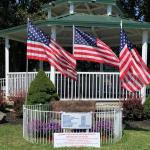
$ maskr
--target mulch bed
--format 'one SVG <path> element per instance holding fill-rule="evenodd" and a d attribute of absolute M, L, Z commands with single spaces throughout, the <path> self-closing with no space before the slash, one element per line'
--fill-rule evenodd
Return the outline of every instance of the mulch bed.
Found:
<path fill-rule="evenodd" d="M 23 118 L 17 117 L 12 114 L 12 112 L 7 112 L 6 115 L 5 121 L 0 124 L 2 124 L 6 123 L 15 124 L 22 124 L 23 120 Z"/>
<path fill-rule="evenodd" d="M 94 112 L 96 109 L 96 102 L 94 101 L 71 101 L 67 100 L 69 101 L 55 101 L 51 102 L 51 106 L 53 111 L 57 111 L 70 112 L 92 112 L 90 111 Z"/>
<path fill-rule="evenodd" d="M 146 120 L 142 121 L 129 121 L 125 122 L 126 126 L 130 127 L 131 128 L 137 128 L 146 130 L 150 130 L 150 120 Z"/>

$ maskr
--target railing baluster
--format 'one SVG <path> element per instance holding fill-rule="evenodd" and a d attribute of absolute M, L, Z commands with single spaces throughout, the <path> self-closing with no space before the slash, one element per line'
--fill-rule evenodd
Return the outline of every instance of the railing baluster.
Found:
<path fill-rule="evenodd" d="M 98 77 L 96 73 L 96 77 L 94 78 L 96 78 L 95 91 L 95 98 L 98 99 L 98 88 L 97 84 L 98 80 L 97 79 Z"/>
<path fill-rule="evenodd" d="M 91 97 L 91 93 L 90 80 L 90 73 L 89 75 L 89 99 L 91 98 L 90 95 Z"/>
<path fill-rule="evenodd" d="M 75 82 L 75 101 L 77 99 L 76 96 L 77 92 L 76 94 L 77 84 L 77 79 Z"/>
<path fill-rule="evenodd" d="M 101 84 L 101 76 L 103 75 L 99 74 L 99 100 L 101 97 L 101 90 L 102 92 L 101 87 L 102 87 Z"/>
<path fill-rule="evenodd" d="M 67 90 L 68 88 L 68 94 L 67 99 L 70 99 L 70 82 L 69 78 L 67 79 L 68 85 Z"/>
<path fill-rule="evenodd" d="M 89 98 L 87 96 L 87 73 L 85 76 L 85 98 Z"/>
<path fill-rule="evenodd" d="M 64 78 L 64 99 L 66 99 L 66 77 L 62 77 Z"/>
<path fill-rule="evenodd" d="M 62 73 L 60 77 L 61 77 L 61 84 L 60 91 L 61 89 L 60 95 L 61 99 L 63 97 L 62 90 Z"/>
<path fill-rule="evenodd" d="M 80 75 L 79 73 L 78 85 L 78 99 L 80 99 Z"/>
<path fill-rule="evenodd" d="M 103 87 L 102 90 L 102 99 L 104 99 L 104 89 L 105 91 L 104 87 L 105 79 L 104 78 L 104 74 L 102 74 Z"/>
<path fill-rule="evenodd" d="M 82 100 L 83 98 L 83 92 L 84 94 L 83 87 L 83 81 L 84 77 L 82 73 L 81 80 L 82 82 L 81 87 L 82 85 L 81 89 L 82 88 L 81 94 L 82 96 Z"/>

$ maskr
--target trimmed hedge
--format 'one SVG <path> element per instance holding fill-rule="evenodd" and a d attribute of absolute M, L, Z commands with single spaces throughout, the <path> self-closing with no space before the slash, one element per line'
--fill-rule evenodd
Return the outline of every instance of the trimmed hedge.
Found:
<path fill-rule="evenodd" d="M 27 98 L 27 104 L 31 105 L 34 104 L 43 104 L 48 103 L 53 100 L 59 100 L 59 97 L 53 84 L 52 81 L 49 80 L 44 71 L 39 71 L 36 77 L 31 83 L 28 93 Z"/>
<path fill-rule="evenodd" d="M 142 103 L 142 99 L 140 98 L 132 97 L 128 97 L 125 101 L 124 99 L 123 106 L 123 117 L 124 121 L 130 120 L 134 121 L 143 120 L 144 113 L 143 112 L 143 108 L 144 110 Z"/>
<path fill-rule="evenodd" d="M 144 104 L 144 118 L 148 120 L 150 120 L 150 96 L 148 97 L 147 98 Z"/>

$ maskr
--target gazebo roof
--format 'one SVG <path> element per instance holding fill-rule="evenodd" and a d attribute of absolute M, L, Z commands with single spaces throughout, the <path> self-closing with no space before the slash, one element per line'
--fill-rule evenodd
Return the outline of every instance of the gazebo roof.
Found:
<path fill-rule="evenodd" d="M 69 28 L 74 25 L 83 28 L 83 30 L 88 30 L 93 33 L 98 37 L 105 41 L 106 42 L 113 41 L 114 45 L 118 43 L 119 37 L 120 23 L 121 19 L 123 23 L 123 27 L 127 30 L 129 34 L 128 36 L 132 39 L 138 43 L 138 41 L 141 42 L 141 31 L 145 30 L 150 30 L 150 23 L 143 22 L 145 23 L 138 22 L 128 19 L 122 19 L 119 17 L 111 16 L 107 16 L 82 14 L 74 14 L 70 15 L 65 15 L 57 17 L 52 18 L 47 20 L 39 21 L 34 22 L 35 24 L 48 34 L 50 34 L 52 24 L 58 26 L 57 31 L 57 39 L 62 43 L 64 43 L 64 45 L 68 45 L 67 42 L 69 43 L 72 42 L 68 39 L 71 39 L 72 35 L 72 28 Z M 0 31 L 0 37 L 6 37 L 6 36 L 13 40 L 24 42 L 26 42 L 26 25 L 22 25 L 20 26 L 19 26 L 3 30 Z M 69 36 L 62 36 L 66 34 Z"/>
<path fill-rule="evenodd" d="M 109 4 L 115 6 L 117 9 L 116 0 L 86 0 L 86 4 L 84 0 L 58 0 L 50 4 L 43 6 L 44 10 L 48 10 L 48 7 L 52 7 L 52 12 L 54 12 L 51 18 L 49 19 L 44 20 L 40 21 L 35 21 L 34 24 L 35 24 L 48 34 L 52 33 L 51 32 L 51 28 L 54 24 L 56 27 L 57 41 L 64 46 L 68 46 L 72 45 L 72 26 L 74 25 L 79 27 L 83 30 L 88 32 L 99 38 L 111 46 L 115 46 L 118 45 L 119 41 L 120 22 L 122 19 L 123 25 L 123 29 L 124 27 L 127 32 L 128 36 L 134 43 L 135 44 L 141 44 L 142 35 L 142 31 L 145 30 L 150 31 L 150 23 L 144 22 L 138 22 L 131 19 L 127 19 L 115 14 L 115 12 L 110 16 L 109 16 L 105 14 L 99 14 L 99 9 L 107 8 L 105 7 L 107 6 L 103 7 L 102 5 L 107 5 Z M 1 30 L 0 33 L 0 37 L 9 37 L 9 39 L 22 42 L 26 42 L 27 36 L 27 26 L 25 25 L 21 25 L 19 26 L 14 27 L 7 29 Z M 76 13 L 72 14 L 64 14 L 64 13 L 66 9 L 66 5 L 68 8 L 68 3 L 76 3 L 75 7 Z M 81 9 L 81 8 L 87 10 L 82 12 L 84 12 L 85 13 L 80 13 Z M 55 13 L 56 12 L 58 12 L 58 14 Z M 86 7 L 87 9 L 83 8 Z"/>

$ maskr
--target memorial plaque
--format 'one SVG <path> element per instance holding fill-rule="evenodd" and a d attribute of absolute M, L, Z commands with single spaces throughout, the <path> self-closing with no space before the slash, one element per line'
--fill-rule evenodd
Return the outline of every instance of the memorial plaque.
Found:
<path fill-rule="evenodd" d="M 61 126 L 62 128 L 75 129 L 90 129 L 92 126 L 92 113 L 69 113 L 63 112 L 61 115 Z"/>

